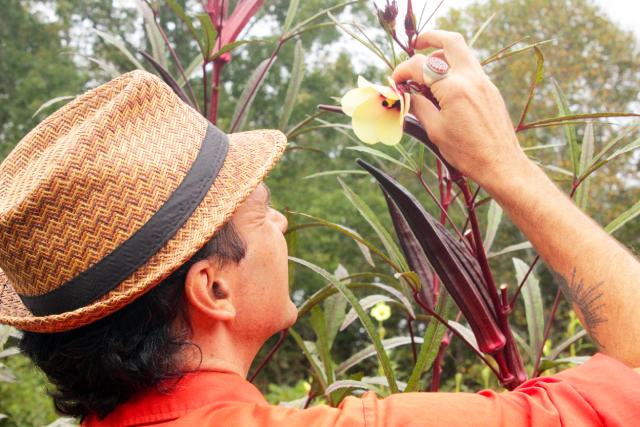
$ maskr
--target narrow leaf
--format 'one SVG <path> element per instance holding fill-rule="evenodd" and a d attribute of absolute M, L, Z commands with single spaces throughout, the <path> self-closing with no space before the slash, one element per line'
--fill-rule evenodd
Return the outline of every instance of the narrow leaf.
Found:
<path fill-rule="evenodd" d="M 537 63 L 535 72 L 532 81 L 530 85 L 528 97 L 518 122 L 518 128 L 523 124 L 527 115 L 537 87 L 543 78 L 544 64 L 544 57 L 541 50 L 536 46 L 534 48 Z"/>
<path fill-rule="evenodd" d="M 115 47 L 138 69 L 144 70 L 143 66 L 133 55 L 128 49 L 125 45 L 123 41 L 119 38 L 111 34 L 96 29 L 92 29 L 96 34 L 107 43 Z"/>
<path fill-rule="evenodd" d="M 471 330 L 471 329 L 464 325 L 455 321 L 451 320 L 447 322 L 451 327 L 461 334 L 471 345 L 475 349 L 479 351 L 478 345 L 475 336 Z"/>
<path fill-rule="evenodd" d="M 594 129 L 593 122 L 588 122 L 585 131 L 582 143 L 579 170 L 578 174 L 581 176 L 585 173 L 594 155 Z M 586 210 L 591 179 L 589 176 L 580 183 L 575 196 L 576 203 L 582 210 Z"/>
<path fill-rule="evenodd" d="M 532 244 L 528 241 L 524 242 L 523 242 L 516 244 L 511 245 L 504 248 L 496 252 L 490 253 L 488 254 L 488 258 L 499 256 L 505 254 L 516 251 L 529 249 L 533 248 Z"/>
<path fill-rule="evenodd" d="M 382 251 L 378 249 L 372 244 L 366 240 L 355 230 L 340 224 L 334 223 L 306 214 L 295 212 L 291 213 L 302 216 L 317 221 L 322 226 L 331 228 L 352 239 L 361 251 L 368 264 L 374 267 L 375 265 L 371 255 L 371 250 L 374 250 L 382 259 L 390 261 Z"/>
<path fill-rule="evenodd" d="M 62 101 L 74 99 L 76 97 L 71 95 L 70 95 L 68 96 L 61 96 L 53 98 L 45 102 L 33 113 L 32 118 L 36 117 L 42 111 L 50 106 Z"/>
<path fill-rule="evenodd" d="M 196 16 L 200 22 L 202 28 L 204 32 L 204 40 L 203 44 L 206 54 L 205 56 L 210 59 L 210 57 L 213 51 L 218 35 L 211 21 L 211 19 L 207 13 L 201 13 Z"/>
<path fill-rule="evenodd" d="M 422 374 L 431 367 L 436 357 L 443 337 L 446 331 L 446 326 L 432 318 L 426 329 L 424 337 L 416 363 L 411 373 L 404 392 L 417 391 Z M 446 318 L 449 304 L 449 298 L 443 293 L 436 310 L 441 317 Z"/>
<path fill-rule="evenodd" d="M 630 208 L 624 212 L 615 219 L 604 228 L 610 235 L 622 227 L 627 223 L 636 218 L 640 213 L 640 200 Z"/>
<path fill-rule="evenodd" d="M 283 111 L 280 119 L 279 128 L 284 132 L 286 129 L 293 111 L 297 96 L 300 89 L 304 73 L 304 56 L 301 39 L 295 43 L 294 56 L 290 79 L 283 106 Z"/>
<path fill-rule="evenodd" d="M 299 0 L 291 0 L 288 8 L 284 24 L 282 30 L 283 34 L 286 34 L 290 28 L 294 20 L 298 10 L 299 4 Z"/>
<path fill-rule="evenodd" d="M 374 230 L 382 242 L 391 259 L 405 271 L 409 268 L 408 267 L 400 250 L 385 227 L 382 224 L 375 213 L 371 209 L 358 195 L 339 178 L 337 178 L 347 199 L 354 205 L 361 215 L 370 225 Z"/>
<path fill-rule="evenodd" d="M 324 390 L 324 394 L 327 396 L 333 392 L 342 389 L 347 388 L 351 388 L 371 390 L 375 390 L 375 387 L 361 381 L 351 380 L 340 380 L 334 382 L 330 385 Z"/>
<path fill-rule="evenodd" d="M 540 290 L 539 281 L 531 271 L 522 289 L 522 294 L 524 302 L 529 336 L 529 346 L 533 349 L 537 349 L 541 348 L 544 337 L 544 316 L 542 298 Z M 518 258 L 512 259 L 516 273 L 517 283 L 521 283 L 529 267 L 525 262 Z"/>
<path fill-rule="evenodd" d="M 260 63 L 252 73 L 247 81 L 246 86 L 239 98 L 231 121 L 232 125 L 232 132 L 242 129 L 248 113 L 254 100 L 259 88 L 264 80 L 271 66 L 276 61 L 271 58 L 266 58 Z"/>
<path fill-rule="evenodd" d="M 373 345 L 370 345 L 351 356 L 335 368 L 336 375 L 340 375 L 361 362 L 375 355 L 376 351 Z M 393 337 L 382 341 L 383 347 L 388 350 L 405 345 L 411 344 L 411 337 Z M 415 337 L 413 342 L 420 344 L 424 342 L 423 338 L 419 337 Z"/>
<path fill-rule="evenodd" d="M 153 58 L 164 68 L 168 69 L 167 59 L 165 53 L 165 46 L 164 41 L 160 32 L 153 13 L 148 4 L 141 0 L 134 0 L 139 13 L 143 18 L 146 34 L 151 46 Z"/>
<path fill-rule="evenodd" d="M 395 376 L 388 356 L 383 346 L 377 331 L 371 319 L 368 315 L 362 308 L 352 291 L 325 270 L 303 259 L 293 257 L 289 257 L 290 260 L 306 267 L 320 275 L 338 289 L 356 311 L 375 348 L 382 369 L 389 382 L 390 388 L 392 393 L 398 392 Z"/>
<path fill-rule="evenodd" d="M 487 227 L 485 236 L 484 241 L 485 250 L 487 253 L 491 250 L 498 229 L 502 219 L 503 213 L 502 209 L 495 200 L 492 199 L 489 206 L 487 220 Z"/>
<path fill-rule="evenodd" d="M 327 176 L 340 175 L 366 175 L 367 172 L 359 170 L 332 170 L 320 172 L 305 176 L 303 179 L 310 179 Z"/>
<path fill-rule="evenodd" d="M 390 156 L 383 152 L 373 148 L 365 146 L 353 146 L 351 147 L 347 147 L 348 150 L 350 150 L 367 153 L 377 157 L 388 161 L 404 168 L 411 172 L 416 172 L 412 168 L 408 166 L 404 163 Z"/>
<path fill-rule="evenodd" d="M 203 56 L 201 54 L 197 54 L 194 58 L 189 64 L 185 70 L 185 74 L 188 79 L 193 75 L 196 69 L 201 69 L 203 64 L 204 60 Z M 180 87 L 183 87 L 186 83 L 183 77 L 179 76 L 178 80 L 177 80 Z"/>
<path fill-rule="evenodd" d="M 490 24 L 496 16 L 497 12 L 494 12 L 481 26 L 473 36 L 469 42 L 468 46 L 473 47 L 475 43 L 478 39 L 479 37 L 485 30 Z"/>
<path fill-rule="evenodd" d="M 326 299 L 324 304 L 325 318 L 326 324 L 327 344 L 330 350 L 336 337 L 340 329 L 340 326 L 346 316 L 347 300 L 340 294 L 334 294 Z"/>
<path fill-rule="evenodd" d="M 193 38 L 197 43 L 199 47 L 203 57 L 205 59 L 210 52 L 206 51 L 201 39 L 200 35 L 195 28 L 191 19 L 185 12 L 183 8 L 180 6 L 176 0 L 166 0 L 168 5 L 177 17 L 178 17 L 182 20 L 191 34 Z"/>
<path fill-rule="evenodd" d="M 565 137 L 567 141 L 569 149 L 570 159 L 572 167 L 573 176 L 576 177 L 579 171 L 580 147 L 577 141 L 577 137 L 575 127 L 572 125 L 568 124 L 564 126 L 565 130 Z M 558 111 L 560 116 L 569 116 L 571 115 L 568 102 L 557 81 L 552 78 Z"/>

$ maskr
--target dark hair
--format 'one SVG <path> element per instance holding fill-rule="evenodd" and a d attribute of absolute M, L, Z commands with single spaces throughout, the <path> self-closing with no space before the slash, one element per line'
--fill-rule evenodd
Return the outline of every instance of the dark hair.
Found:
<path fill-rule="evenodd" d="M 75 417 L 84 417 L 90 413 L 96 413 L 101 419 L 136 392 L 155 386 L 166 380 L 178 379 L 183 375 L 177 359 L 184 347 L 195 344 L 189 342 L 191 329 L 188 319 L 185 299 L 183 295 L 185 278 L 189 269 L 195 262 L 207 258 L 213 259 L 221 265 L 231 262 L 237 263 L 245 256 L 245 245 L 230 221 L 203 247 L 188 261 L 162 282 L 135 301 L 105 318 L 77 329 L 58 333 L 43 333 L 25 332 L 20 343 L 20 348 L 46 375 L 55 388 L 49 392 L 59 413 Z"/>

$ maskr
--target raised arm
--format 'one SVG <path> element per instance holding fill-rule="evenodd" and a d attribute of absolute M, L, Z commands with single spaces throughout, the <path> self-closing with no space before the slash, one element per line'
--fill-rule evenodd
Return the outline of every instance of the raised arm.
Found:
<path fill-rule="evenodd" d="M 423 123 L 431 139 L 449 162 L 481 185 L 503 208 L 512 220 L 524 233 L 547 264 L 564 279 L 562 286 L 563 293 L 572 303 L 583 325 L 601 351 L 633 367 L 640 367 L 640 320 L 637 313 L 640 306 L 640 263 L 629 251 L 574 205 L 570 199 L 556 187 L 540 168 L 528 159 L 520 147 L 509 116 L 500 93 L 484 72 L 480 64 L 459 34 L 442 31 L 429 31 L 420 35 L 416 48 L 436 47 L 443 50 L 437 53 L 444 56 L 450 65 L 450 75 L 434 84 L 431 88 L 441 107 L 439 112 L 427 98 L 412 94 L 412 113 Z M 422 82 L 421 68 L 425 57 L 417 55 L 398 66 L 393 76 L 396 81 L 412 80 Z"/>

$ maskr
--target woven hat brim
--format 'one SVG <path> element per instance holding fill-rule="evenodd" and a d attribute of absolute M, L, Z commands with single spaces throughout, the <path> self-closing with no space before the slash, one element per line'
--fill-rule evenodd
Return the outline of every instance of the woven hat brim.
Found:
<path fill-rule="evenodd" d="M 171 239 L 141 267 L 113 290 L 91 304 L 76 310 L 60 314 L 44 316 L 34 316 L 22 302 L 6 275 L 0 269 L 0 323 L 11 325 L 22 330 L 37 332 L 60 332 L 80 327 L 105 317 L 133 301 L 151 289 L 192 257 L 231 217 L 237 208 L 264 179 L 282 155 L 286 146 L 286 138 L 281 132 L 273 130 L 256 130 L 229 135 L 229 150 L 224 163 L 214 183 L 192 215 Z"/>

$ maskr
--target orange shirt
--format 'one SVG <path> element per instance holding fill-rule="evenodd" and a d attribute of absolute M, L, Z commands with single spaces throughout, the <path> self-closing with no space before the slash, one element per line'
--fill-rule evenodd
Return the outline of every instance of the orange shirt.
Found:
<path fill-rule="evenodd" d="M 239 376 L 227 373 L 204 371 L 187 374 L 170 394 L 162 394 L 152 390 L 139 394 L 117 408 L 103 420 L 91 416 L 82 423 L 83 427 L 171 426 L 176 427 L 205 427 L 209 426 L 232 427 L 331 427 L 429 427 L 506 426 L 510 427 L 531 426 L 539 427 L 558 426 L 640 426 L 640 375 L 612 358 L 599 354 L 583 365 L 552 376 L 532 379 L 511 392 L 499 393 L 487 390 L 475 394 L 459 393 L 417 393 L 397 394 L 381 399 L 370 392 L 360 398 L 348 397 L 336 408 L 323 405 L 303 410 L 269 405 L 256 387 Z"/>

